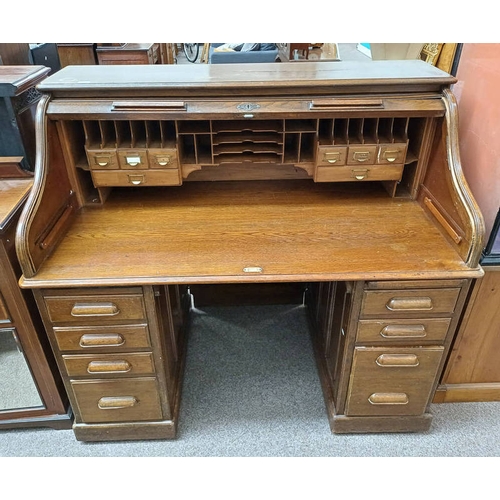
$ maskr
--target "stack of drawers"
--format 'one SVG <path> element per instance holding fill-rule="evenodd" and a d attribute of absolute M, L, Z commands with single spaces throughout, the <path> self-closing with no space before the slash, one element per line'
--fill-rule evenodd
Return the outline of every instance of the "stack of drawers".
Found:
<path fill-rule="evenodd" d="M 369 180 L 373 181 L 388 180 L 400 181 L 402 176 L 407 150 L 407 143 L 394 143 L 394 144 L 335 146 L 318 146 L 314 176 L 315 182 L 340 182 L 356 180 L 360 181 Z"/>
<path fill-rule="evenodd" d="M 396 283 L 366 283 L 363 294 L 355 341 L 345 412 L 346 416 L 416 416 L 424 414 L 430 401 L 450 338 L 451 326 L 456 323 L 455 313 L 463 284 L 460 280 L 443 285 L 438 282 L 429 282 L 421 286 L 416 282 L 406 282 L 404 289 Z"/>
<path fill-rule="evenodd" d="M 143 289 L 138 288 L 114 289 L 45 290 L 37 297 L 51 341 L 75 414 L 75 422 L 87 424 L 147 421 L 158 421 L 171 418 L 169 407 L 160 395 L 160 375 L 155 368 L 152 340 Z"/>
<path fill-rule="evenodd" d="M 173 148 L 160 148 L 156 149 L 146 148 L 126 149 L 112 148 L 107 149 L 87 149 L 86 151 L 93 181 L 96 187 L 119 186 L 137 186 L 141 185 L 154 186 L 181 185 L 182 181 L 177 155 L 177 150 Z"/>

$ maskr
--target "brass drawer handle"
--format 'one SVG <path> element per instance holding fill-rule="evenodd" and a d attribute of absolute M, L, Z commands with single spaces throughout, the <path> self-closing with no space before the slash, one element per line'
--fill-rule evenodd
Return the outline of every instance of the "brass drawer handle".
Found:
<path fill-rule="evenodd" d="M 367 178 L 369 170 L 368 169 L 365 169 L 361 170 L 352 170 L 352 174 L 355 179 L 360 180 Z"/>
<path fill-rule="evenodd" d="M 145 176 L 143 175 L 128 175 L 129 182 L 134 185 L 139 185 L 144 183 L 145 181 Z"/>
<path fill-rule="evenodd" d="M 122 335 L 118 334 L 85 334 L 81 336 L 79 344 L 82 347 L 106 347 L 110 346 L 114 347 L 123 345 L 126 342 Z"/>
<path fill-rule="evenodd" d="M 376 360 L 376 365 L 383 367 L 416 367 L 420 364 L 417 356 L 413 354 L 381 354 Z"/>
<path fill-rule="evenodd" d="M 380 335 L 385 338 L 421 338 L 426 337 L 427 333 L 424 325 L 387 325 L 380 331 Z"/>
<path fill-rule="evenodd" d="M 99 399 L 98 403 L 98 407 L 103 410 L 116 409 L 129 408 L 134 406 L 139 402 L 136 398 L 132 396 L 124 396 L 120 397 L 103 397 Z"/>
<path fill-rule="evenodd" d="M 332 152 L 328 153 L 324 153 L 323 159 L 329 163 L 333 164 L 339 161 L 341 157 L 340 152 Z"/>
<path fill-rule="evenodd" d="M 93 361 L 89 363 L 87 369 L 88 373 L 97 373 L 116 372 L 120 372 L 125 373 L 131 371 L 131 365 L 125 360 L 121 360 L 117 361 Z"/>
<path fill-rule="evenodd" d="M 96 163 L 100 166 L 106 166 L 110 164 L 111 158 L 110 156 L 98 156 L 100 157 L 95 157 L 95 159 Z"/>
<path fill-rule="evenodd" d="M 432 310 L 433 306 L 431 297 L 418 297 L 414 298 L 410 297 L 402 297 L 400 298 L 394 297 L 386 304 L 386 308 L 392 311 L 409 310 Z"/>
<path fill-rule="evenodd" d="M 397 159 L 400 152 L 400 150 L 385 150 L 383 154 L 383 159 L 389 162 L 393 162 Z"/>
<path fill-rule="evenodd" d="M 127 164 L 131 166 L 136 166 L 140 164 L 141 163 L 141 159 L 140 156 L 127 156 L 126 158 L 125 156 L 126 162 Z"/>
<path fill-rule="evenodd" d="M 75 303 L 71 311 L 71 316 L 77 317 L 86 316 L 113 316 L 118 315 L 120 311 L 116 304 L 110 302 L 108 303 Z"/>
<path fill-rule="evenodd" d="M 354 160 L 361 163 L 367 162 L 370 158 L 370 152 L 360 151 L 353 153 L 353 160 Z"/>
<path fill-rule="evenodd" d="M 403 405 L 409 403 L 409 399 L 407 393 L 373 393 L 368 399 L 369 402 L 374 405 Z"/>
<path fill-rule="evenodd" d="M 170 164 L 171 160 L 171 157 L 169 156 L 164 156 L 162 157 L 157 157 L 157 163 L 162 166 L 164 166 Z"/>

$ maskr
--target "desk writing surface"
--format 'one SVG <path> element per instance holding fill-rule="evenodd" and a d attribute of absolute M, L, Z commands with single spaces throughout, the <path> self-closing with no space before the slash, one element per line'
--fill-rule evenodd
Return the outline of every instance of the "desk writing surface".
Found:
<path fill-rule="evenodd" d="M 390 198 L 384 190 L 367 186 L 318 185 L 308 181 L 186 183 L 181 187 L 164 188 L 114 189 L 105 205 L 81 210 L 65 237 L 34 279 L 24 279 L 24 285 L 40 287 L 143 284 L 154 283 L 192 283 L 298 281 L 359 279 L 451 278 L 456 271 L 462 277 L 479 273 L 467 267 L 417 203 L 411 200 Z M 246 273 L 244 267 L 262 267 L 262 273 Z"/>

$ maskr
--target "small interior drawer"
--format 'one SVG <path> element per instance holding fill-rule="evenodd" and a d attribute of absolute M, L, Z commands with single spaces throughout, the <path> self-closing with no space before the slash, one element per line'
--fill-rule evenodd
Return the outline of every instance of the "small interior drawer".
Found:
<path fill-rule="evenodd" d="M 108 352 L 113 351 L 118 352 L 136 349 L 145 349 L 151 347 L 148 329 L 146 324 L 140 324 L 138 325 L 102 326 L 94 327 L 54 327 L 53 329 L 58 348 L 63 352 L 69 351 L 90 352 Z"/>
<path fill-rule="evenodd" d="M 357 145 L 355 146 L 349 146 L 347 156 L 347 165 L 372 165 L 376 163 L 377 145 Z"/>
<path fill-rule="evenodd" d="M 160 186 L 181 185 L 181 176 L 178 169 L 171 168 L 169 169 L 127 171 L 121 170 L 100 171 L 92 170 L 92 179 L 96 187 L 123 187 L 146 186 Z"/>
<path fill-rule="evenodd" d="M 119 165 L 121 169 L 147 169 L 149 166 L 147 151 L 146 149 L 129 150 L 125 150 L 119 149 L 117 152 L 118 157 Z"/>
<path fill-rule="evenodd" d="M 320 146 L 318 147 L 316 164 L 324 166 L 340 166 L 346 164 L 347 152 L 347 146 Z"/>
<path fill-rule="evenodd" d="M 315 170 L 314 179 L 317 182 L 335 182 L 370 181 L 397 181 L 401 179 L 403 171 L 403 165 L 360 165 L 358 166 L 341 166 L 335 167 L 317 166 Z"/>
<path fill-rule="evenodd" d="M 378 164 L 404 164 L 406 156 L 407 145 L 404 143 L 394 143 L 392 144 L 382 144 L 378 146 L 377 161 Z"/>
<path fill-rule="evenodd" d="M 179 165 L 178 164 L 177 151 L 175 148 L 167 149 L 154 149 L 150 148 L 147 153 L 148 154 L 149 166 L 150 168 L 161 169 L 177 169 Z"/>
<path fill-rule="evenodd" d="M 361 314 L 364 317 L 372 315 L 383 315 L 387 317 L 396 316 L 402 316 L 410 314 L 428 315 L 441 314 L 453 314 L 461 288 L 443 288 L 441 289 L 390 290 L 369 290 L 364 292 Z"/>
<path fill-rule="evenodd" d="M 100 354 L 78 355 L 63 355 L 63 359 L 68 376 L 73 377 L 85 377 L 100 378 L 112 376 L 135 376 L 154 375 L 155 372 L 153 362 L 153 358 L 151 353 L 125 353 L 121 354 Z"/>
<path fill-rule="evenodd" d="M 69 296 L 47 296 L 44 298 L 50 320 L 54 323 L 73 323 L 77 322 L 83 325 L 94 322 L 106 323 L 124 320 L 142 320 L 146 318 L 144 306 L 143 296 L 139 294 L 137 295 L 92 295 Z"/>
<path fill-rule="evenodd" d="M 425 412 L 437 374 L 443 353 L 444 347 L 411 348 L 358 347 L 355 348 L 347 401 L 346 415 L 356 416 L 371 415 L 420 415 Z"/>
<path fill-rule="evenodd" d="M 89 165 L 92 170 L 97 169 L 103 170 L 104 169 L 118 169 L 119 167 L 118 158 L 115 149 L 100 149 L 96 150 L 87 150 L 87 157 Z"/>
<path fill-rule="evenodd" d="M 156 378 L 142 378 L 102 380 L 90 381 L 72 381 L 71 384 L 81 420 L 85 423 L 96 423 L 158 420 L 163 419 Z"/>
<path fill-rule="evenodd" d="M 451 318 L 433 318 L 411 319 L 406 318 L 399 320 L 359 320 L 356 341 L 357 343 L 367 343 L 416 344 L 425 343 L 427 344 L 431 342 L 440 344 L 444 342 L 449 329 Z"/>

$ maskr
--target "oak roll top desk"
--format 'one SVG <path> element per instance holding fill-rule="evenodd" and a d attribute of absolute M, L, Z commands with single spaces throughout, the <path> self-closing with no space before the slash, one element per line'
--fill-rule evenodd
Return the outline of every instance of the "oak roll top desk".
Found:
<path fill-rule="evenodd" d="M 425 431 L 432 424 L 429 407 L 450 348 L 470 284 L 483 273 L 479 265 L 484 229 L 481 215 L 461 171 L 457 131 L 457 107 L 451 88 L 455 78 L 421 61 L 380 61 L 363 64 L 344 62 L 164 66 L 66 67 L 37 86 L 43 96 L 37 109 L 37 161 L 34 185 L 18 227 L 16 242 L 23 273 L 20 286 L 33 290 L 75 414 L 74 433 L 82 441 L 173 438 L 176 434 L 190 302 L 189 285 L 245 283 L 304 283 L 306 308 L 331 430 L 336 433 Z"/>

